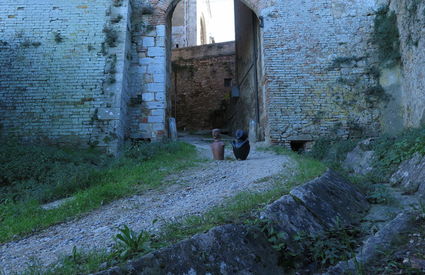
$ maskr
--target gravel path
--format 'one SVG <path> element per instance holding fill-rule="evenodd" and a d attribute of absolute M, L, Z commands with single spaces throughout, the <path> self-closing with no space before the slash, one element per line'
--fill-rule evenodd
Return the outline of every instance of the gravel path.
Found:
<path fill-rule="evenodd" d="M 112 247 L 113 243 L 112 237 L 117 233 L 117 228 L 123 225 L 127 225 L 135 231 L 144 229 L 153 231 L 158 229 L 167 221 L 178 219 L 187 215 L 204 213 L 213 206 L 219 205 L 227 198 L 248 190 L 257 191 L 264 190 L 270 187 L 271 183 L 258 180 L 287 171 L 293 170 L 295 163 L 288 157 L 265 152 L 260 152 L 252 149 L 249 159 L 245 161 L 230 161 L 232 160 L 205 162 L 200 166 L 183 172 L 168 179 L 175 184 L 162 189 L 123 199 L 114 202 L 90 213 L 82 218 L 51 227 L 41 232 L 23 239 L 0 245 L 0 275 L 2 268 L 6 274 L 22 271 L 30 262 L 35 260 L 40 264 L 45 266 L 54 262 L 62 255 L 71 253 L 73 247 L 84 250 L 108 248 Z M 198 147 L 201 156 L 209 156 L 209 148 L 207 143 L 194 139 L 185 139 Z M 230 149 L 227 145 L 226 158 L 230 158 Z M 152 224 L 153 220 L 159 220 L 159 222 Z"/>

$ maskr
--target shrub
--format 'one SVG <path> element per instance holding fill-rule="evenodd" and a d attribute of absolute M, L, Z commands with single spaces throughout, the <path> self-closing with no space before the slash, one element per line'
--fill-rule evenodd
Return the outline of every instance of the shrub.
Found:
<path fill-rule="evenodd" d="M 137 233 L 131 229 L 126 225 L 119 229 L 120 233 L 115 236 L 117 249 L 116 252 L 120 258 L 126 259 L 133 255 L 137 253 L 148 253 L 151 249 L 151 240 L 152 236 L 146 231 L 142 231 L 139 233 Z"/>
<path fill-rule="evenodd" d="M 358 141 L 349 139 L 348 140 L 338 139 L 323 138 L 316 141 L 311 151 L 307 153 L 307 155 L 314 158 L 324 162 L 331 168 L 335 169 L 339 169 L 341 162 L 345 160 L 347 153 L 353 150 L 356 145 Z"/>
<path fill-rule="evenodd" d="M 397 168 L 402 162 L 412 157 L 416 153 L 423 155 L 425 155 L 425 126 L 417 129 L 408 129 L 396 136 L 383 135 L 374 142 L 373 147 L 375 152 L 374 173 L 380 177 L 383 180 L 387 179 Z"/>

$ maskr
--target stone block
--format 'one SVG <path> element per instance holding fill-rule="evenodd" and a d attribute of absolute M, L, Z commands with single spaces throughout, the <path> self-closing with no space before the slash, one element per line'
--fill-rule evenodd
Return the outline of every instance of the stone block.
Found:
<path fill-rule="evenodd" d="M 154 74 L 158 74 L 165 75 L 166 73 L 166 65 L 164 64 L 150 64 L 149 67 L 149 72 Z"/>
<path fill-rule="evenodd" d="M 156 116 L 164 116 L 165 114 L 165 110 L 163 109 L 153 109 L 155 110 L 151 110 L 151 115 Z"/>
<path fill-rule="evenodd" d="M 165 37 L 166 35 L 166 26 L 164 25 L 157 25 L 156 27 L 156 31 L 157 37 Z"/>
<path fill-rule="evenodd" d="M 153 93 L 143 93 L 142 96 L 142 100 L 145 102 L 154 101 L 155 99 L 155 94 Z"/>
<path fill-rule="evenodd" d="M 160 101 L 164 101 L 166 96 L 164 92 L 156 92 L 155 95 L 155 100 Z"/>
<path fill-rule="evenodd" d="M 165 83 L 166 79 L 166 75 L 162 73 L 157 73 L 153 74 L 153 82 L 160 83 Z"/>
<path fill-rule="evenodd" d="M 166 52 L 165 47 L 149 47 L 147 52 L 147 56 L 152 57 L 164 57 L 166 56 Z"/>
<path fill-rule="evenodd" d="M 164 116 L 148 116 L 148 123 L 165 123 L 165 121 Z"/>
<path fill-rule="evenodd" d="M 165 124 L 163 123 L 154 123 L 153 125 L 152 123 L 153 130 L 156 131 L 164 131 L 165 129 Z"/>
<path fill-rule="evenodd" d="M 165 91 L 165 83 L 148 83 L 146 86 L 147 91 L 151 92 L 155 92 L 156 93 L 160 92 L 164 93 Z"/>
<path fill-rule="evenodd" d="M 156 101 L 152 102 L 145 102 L 143 106 L 148 109 L 164 109 L 165 107 L 165 102 L 159 102 Z"/>
<path fill-rule="evenodd" d="M 142 40 L 142 45 L 145 47 L 154 47 L 155 45 L 155 38 L 153 37 L 144 37 Z"/>

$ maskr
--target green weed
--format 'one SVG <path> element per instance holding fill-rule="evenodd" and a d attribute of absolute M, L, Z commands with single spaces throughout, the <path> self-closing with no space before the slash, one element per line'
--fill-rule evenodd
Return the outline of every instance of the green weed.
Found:
<path fill-rule="evenodd" d="M 270 221 L 260 221 L 257 226 L 267 237 L 272 247 L 280 253 L 280 259 L 282 266 L 290 270 L 291 269 L 312 264 L 316 264 L 319 269 L 336 264 L 337 262 L 350 259 L 355 255 L 355 250 L 360 244 L 359 240 L 362 231 L 352 226 L 343 226 L 337 221 L 334 227 L 326 230 L 322 233 L 317 235 L 312 235 L 305 232 L 300 232 L 294 236 L 290 236 L 276 230 Z"/>
<path fill-rule="evenodd" d="M 310 157 L 318 160 L 323 162 L 330 168 L 337 170 L 341 170 L 341 164 L 345 159 L 348 153 L 352 151 L 355 147 L 359 140 L 350 139 L 346 140 L 338 139 L 323 138 L 316 141 L 311 151 L 305 154 Z"/>
<path fill-rule="evenodd" d="M 381 183 L 387 181 L 391 174 L 394 173 L 398 166 L 404 161 L 412 158 L 415 153 L 422 155 L 425 155 L 425 127 L 414 129 L 408 129 L 396 136 L 384 135 L 376 139 L 373 144 L 373 148 L 375 152 L 374 169 L 375 178 L 378 178 Z"/>
<path fill-rule="evenodd" d="M 126 259 L 137 253 L 145 253 L 149 252 L 152 248 L 151 247 L 151 235 L 146 231 L 142 231 L 138 233 L 135 232 L 126 225 L 119 229 L 120 233 L 115 236 L 117 243 L 117 252 L 122 259 Z"/>
<path fill-rule="evenodd" d="M 382 184 L 375 184 L 373 185 L 372 185 L 369 192 L 368 191 L 367 199 L 370 203 L 375 204 L 388 204 L 394 201 L 394 199 L 389 190 L 387 186 Z"/>

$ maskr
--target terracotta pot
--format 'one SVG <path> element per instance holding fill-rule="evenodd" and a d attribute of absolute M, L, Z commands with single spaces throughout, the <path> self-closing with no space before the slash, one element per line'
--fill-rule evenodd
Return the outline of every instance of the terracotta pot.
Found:
<path fill-rule="evenodd" d="M 213 159 L 216 160 L 224 160 L 224 154 L 225 146 L 224 142 L 221 141 L 220 136 L 220 131 L 219 129 L 215 129 L 212 131 L 212 135 L 214 139 L 213 143 L 211 145 L 211 150 L 213 155 Z"/>

